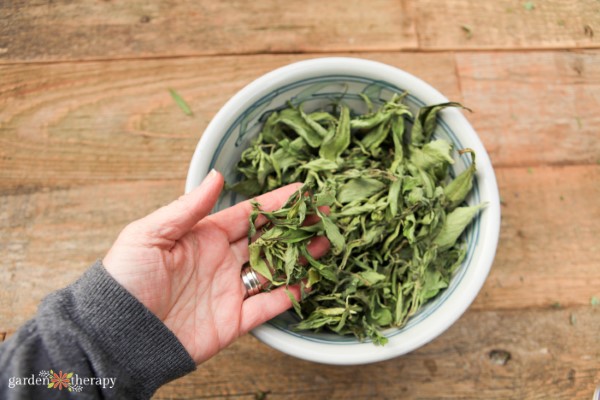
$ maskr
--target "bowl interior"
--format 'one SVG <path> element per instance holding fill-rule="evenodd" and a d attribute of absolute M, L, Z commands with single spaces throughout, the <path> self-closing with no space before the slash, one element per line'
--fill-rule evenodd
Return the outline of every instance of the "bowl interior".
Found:
<path fill-rule="evenodd" d="M 385 81 L 346 74 L 312 77 L 287 83 L 258 98 L 227 126 L 210 161 L 208 170 L 215 168 L 221 172 L 229 184 L 241 180 L 241 176 L 235 169 L 243 151 L 258 134 L 264 122 L 270 113 L 287 107 L 289 102 L 294 105 L 302 105 L 305 111 L 310 112 L 319 109 L 331 109 L 332 104 L 342 101 L 355 113 L 362 114 L 366 112 L 367 108 L 360 95 L 367 95 L 376 107 L 381 105 L 396 93 L 403 93 L 405 89 Z M 432 299 L 400 329 L 390 329 L 383 333 L 390 339 L 411 330 L 415 326 L 432 315 L 456 290 L 465 276 L 466 268 L 472 261 L 480 234 L 480 218 L 476 218 L 466 233 L 468 250 L 464 261 L 453 277 L 448 288 Z M 288 311 L 260 328 L 262 330 L 276 330 L 291 337 L 320 344 L 361 344 L 353 337 L 325 333 L 301 332 L 291 330 L 291 325 L 298 322 L 296 315 Z M 435 136 L 446 140 L 453 144 L 455 164 L 451 167 L 451 175 L 457 175 L 470 165 L 470 157 L 458 157 L 457 149 L 467 147 L 444 119 L 440 117 Z M 233 192 L 224 192 L 214 210 L 224 209 L 241 201 L 245 198 Z M 414 114 L 425 104 L 422 100 L 409 93 L 404 101 Z M 481 202 L 480 188 L 476 177 L 467 204 L 477 204 Z"/>

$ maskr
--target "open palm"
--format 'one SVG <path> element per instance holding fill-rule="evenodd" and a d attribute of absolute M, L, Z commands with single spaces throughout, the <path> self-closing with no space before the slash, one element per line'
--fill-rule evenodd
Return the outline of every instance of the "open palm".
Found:
<path fill-rule="evenodd" d="M 196 362 L 201 363 L 214 355 L 241 335 L 288 309 L 292 303 L 282 288 L 245 299 L 245 289 L 240 278 L 241 267 L 248 261 L 247 233 L 249 225 L 248 218 L 252 209 L 248 201 L 208 216 L 223 188 L 223 177 L 213 170 L 198 188 L 172 203 L 129 225 L 123 230 L 103 261 L 105 268 L 115 279 L 160 319 L 178 338 Z M 264 210 L 278 209 L 300 185 L 290 185 L 256 198 Z M 328 249 L 327 240 L 316 240 L 311 245 L 311 253 L 318 257 Z M 298 297 L 299 288 L 289 288 Z M 256 224 L 265 223 L 259 219 Z"/>

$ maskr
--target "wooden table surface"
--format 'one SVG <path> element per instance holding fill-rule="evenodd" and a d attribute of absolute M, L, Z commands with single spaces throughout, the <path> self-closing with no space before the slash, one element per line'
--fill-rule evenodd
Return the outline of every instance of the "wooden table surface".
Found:
<path fill-rule="evenodd" d="M 444 334 L 419 350 L 393 360 L 360 367 L 334 367 L 298 360 L 271 349 L 247 335 L 189 375 L 159 389 L 156 399 L 256 399 L 267 393 L 266 399 L 590 399 L 600 380 L 600 307 L 591 299 L 600 297 L 600 2 L 596 0 L 402 0 L 212 1 L 208 0 L 130 1 L 9 0 L 0 2 L 0 310 L 0 341 L 33 316 L 43 296 L 74 281 L 94 260 L 103 256 L 123 226 L 182 194 L 189 161 L 202 132 L 218 109 L 238 90 L 267 71 L 297 60 L 332 55 L 349 55 L 386 62 L 422 77 L 449 97 L 475 110 L 468 117 L 491 155 L 502 198 L 502 221 L 499 248 L 488 280 L 468 312 Z M 170 97 L 168 88 L 175 88 L 195 111 L 193 117 L 185 116 Z M 509 352 L 508 362 L 500 363 L 495 351 Z"/>

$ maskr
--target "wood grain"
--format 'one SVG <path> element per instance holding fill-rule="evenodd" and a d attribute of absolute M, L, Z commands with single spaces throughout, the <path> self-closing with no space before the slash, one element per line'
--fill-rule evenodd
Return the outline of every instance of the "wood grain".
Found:
<path fill-rule="evenodd" d="M 491 273 L 482 291 L 473 305 L 474 310 L 509 310 L 552 307 L 557 302 L 563 307 L 587 306 L 592 296 L 600 296 L 600 277 L 596 271 L 600 261 L 600 244 L 597 239 L 600 235 L 600 204 L 596 200 L 600 195 L 600 166 L 537 167 L 530 173 L 527 169 L 501 168 L 496 172 L 504 201 L 500 243 Z M 12 332 L 33 315 L 38 304 L 45 295 L 72 282 L 96 259 L 104 255 L 122 227 L 178 197 L 183 191 L 183 179 L 159 181 L 146 180 L 99 183 L 84 186 L 45 188 L 18 192 L 0 197 L 0 280 L 5 283 L 0 295 L 0 331 Z"/>
<path fill-rule="evenodd" d="M 572 310 L 577 320 L 576 326 L 569 323 L 569 312 L 562 310 L 546 310 L 469 312 L 440 337 L 417 351 L 395 359 L 365 366 L 337 367 L 317 364 L 296 359 L 269 348 L 250 336 L 246 336 L 203 365 L 195 372 L 160 389 L 155 399 L 221 399 L 230 398 L 251 400 L 259 392 L 270 392 L 266 399 L 420 399 L 554 399 L 559 400 L 590 399 L 600 378 L 597 362 L 600 356 L 597 338 L 600 309 L 589 306 Z M 498 365 L 489 357 L 492 350 L 502 350 L 510 353 L 510 358 L 505 365 Z"/>
<path fill-rule="evenodd" d="M 334 367 L 299 360 L 269 348 L 248 334 L 189 375 L 159 389 L 156 399 L 255 399 L 262 393 L 273 399 L 589 399 L 600 380 L 600 307 L 589 304 L 592 296 L 600 297 L 600 134 L 600 2 L 593 0 L 499 0 L 491 2 L 472 0 L 338 0 L 295 3 L 275 1 L 209 0 L 116 1 L 16 0 L 0 2 L 0 282 L 0 343 L 30 318 L 45 295 L 72 282 L 96 259 L 103 256 L 123 226 L 181 195 L 189 161 L 204 128 L 222 105 L 242 87 L 267 71 L 294 61 L 326 55 L 351 55 L 381 61 L 404 69 L 431 83 L 448 97 L 475 110 L 467 116 L 482 139 L 495 167 L 502 200 L 501 236 L 494 264 L 482 291 L 464 316 L 436 340 L 408 355 L 368 366 Z M 186 117 L 169 96 L 168 88 L 176 89 L 194 110 L 194 117 Z M 511 357 L 504 363 L 493 352 L 504 352 Z"/>
<path fill-rule="evenodd" d="M 36 1 L 14 0 L 0 6 L 0 62 L 79 60 L 226 54 L 278 53 L 349 51 L 371 51 L 413 49 L 418 45 L 412 17 L 401 1 L 375 0 L 367 2 L 356 0 L 305 1 L 300 5 L 273 0 L 255 1 L 231 0 L 227 1 L 191 0 L 149 2 L 141 0 L 123 2 L 86 0 L 81 2 L 40 0 Z"/>
<path fill-rule="evenodd" d="M 1 65 L 0 99 L 0 190 L 75 185 L 126 179 L 182 179 L 194 148 L 203 130 L 217 110 L 241 87 L 271 69 L 311 56 L 280 55 L 270 56 L 203 57 L 186 59 L 43 64 Z M 449 53 L 406 53 L 358 54 L 363 57 L 382 61 L 414 73 L 431 83 L 451 99 L 462 101 L 476 112 L 467 115 L 480 135 L 496 166 L 555 165 L 589 163 L 600 159 L 599 118 L 595 110 L 600 109 L 600 65 L 598 52 L 569 53 L 545 52 L 532 57 L 522 53 L 463 53 L 456 55 Z M 177 89 L 194 110 L 194 117 L 184 116 L 166 91 L 171 87 Z"/>
<path fill-rule="evenodd" d="M 600 53 L 596 51 L 578 51 L 574 52 L 512 52 L 508 53 L 498 52 L 460 53 L 456 55 L 457 69 L 464 103 L 475 111 L 467 116 L 482 139 L 496 166 L 531 166 L 547 164 L 556 165 L 595 163 L 600 160 L 600 79 Z"/>
<path fill-rule="evenodd" d="M 167 179 L 183 179 L 197 142 L 209 121 L 222 105 L 241 88 L 266 72 L 289 63 L 316 56 L 266 56 L 204 57 L 190 59 L 71 63 L 46 65 L 24 64 L 0 67 L 0 190 L 22 187 L 65 186 L 112 180 Z M 419 74 L 452 98 L 460 100 L 458 81 L 454 73 L 455 64 L 451 54 L 360 54 Z M 190 105 L 195 114 L 192 118 L 184 115 L 169 95 L 167 88 L 175 88 Z"/>
<path fill-rule="evenodd" d="M 595 0 L 530 2 L 535 7 L 529 11 L 522 1 L 504 0 L 484 4 L 474 0 L 456 0 L 441 2 L 433 0 L 380 0 L 367 2 L 336 0 L 324 2 L 313 0 L 303 2 L 301 7 L 271 0 L 252 2 L 233 0 L 216 2 L 184 0 L 173 2 L 164 1 L 149 3 L 138 0 L 121 3 L 108 0 L 75 2 L 39 0 L 35 1 L 15 0 L 0 6 L 0 63 L 20 61 L 55 61 L 192 56 L 196 55 L 368 51 L 393 51 L 410 49 L 431 50 L 532 49 L 598 48 L 600 43 L 600 7 Z"/>
<path fill-rule="evenodd" d="M 502 201 L 502 216 L 500 240 L 494 264 L 484 287 L 472 307 L 479 310 L 502 309 L 566 307 L 589 304 L 592 296 L 600 296 L 600 275 L 597 270 L 600 265 L 600 201 L 600 165 L 540 168 L 497 168 L 496 172 Z"/>
<path fill-rule="evenodd" d="M 580 0 L 574 1 L 552 0 L 536 1 L 502 0 L 484 2 L 473 0 L 451 0 L 447 1 L 425 0 L 408 0 L 409 6 L 415 16 L 419 41 L 419 48 L 430 50 L 512 49 L 557 49 L 596 48 L 600 47 L 600 4 L 594 0 Z"/>

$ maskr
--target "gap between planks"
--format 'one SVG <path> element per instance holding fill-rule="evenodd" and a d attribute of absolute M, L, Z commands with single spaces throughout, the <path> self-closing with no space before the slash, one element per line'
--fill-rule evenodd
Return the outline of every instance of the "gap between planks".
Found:
<path fill-rule="evenodd" d="M 83 64 L 87 63 L 141 61 L 163 60 L 168 61 L 182 59 L 199 59 L 244 57 L 267 56 L 292 56 L 341 57 L 359 54 L 406 54 L 469 53 L 533 53 L 556 52 L 564 51 L 574 53 L 588 51 L 600 50 L 600 45 L 595 46 L 565 47 L 501 48 L 481 48 L 477 47 L 445 48 L 425 49 L 419 48 L 393 49 L 374 49 L 332 50 L 323 51 L 313 50 L 308 52 L 300 51 L 243 52 L 221 52 L 197 54 L 162 55 L 104 58 L 78 58 L 59 60 L 0 60 L 0 68 L 4 66 L 27 65 L 55 65 L 75 63 Z"/>

